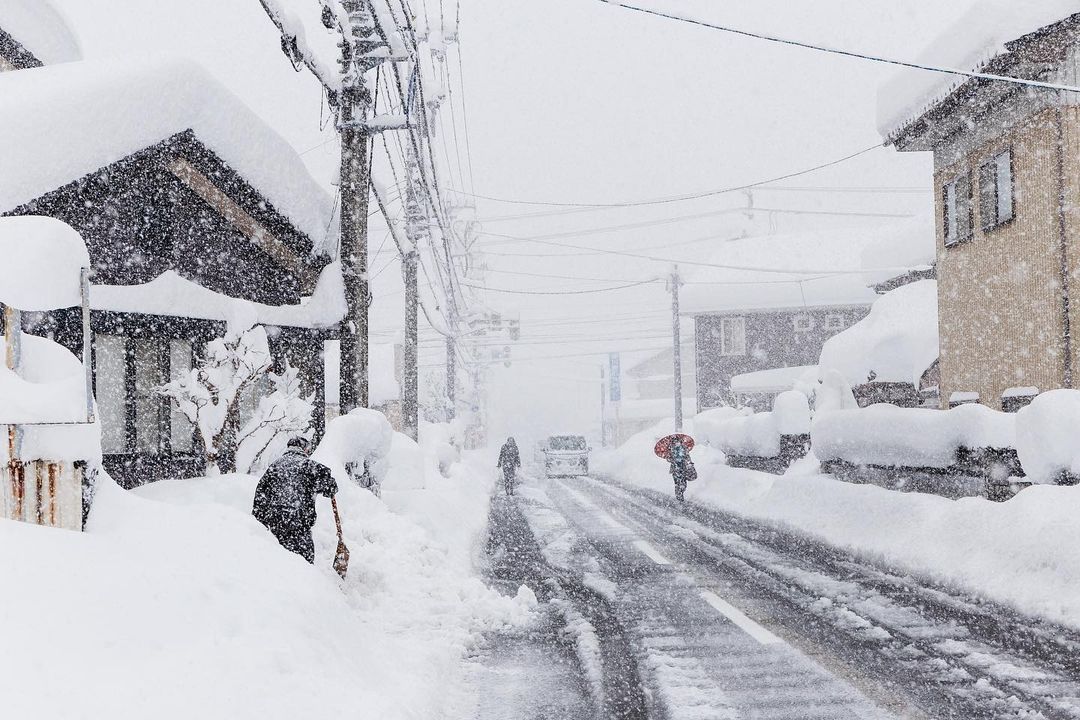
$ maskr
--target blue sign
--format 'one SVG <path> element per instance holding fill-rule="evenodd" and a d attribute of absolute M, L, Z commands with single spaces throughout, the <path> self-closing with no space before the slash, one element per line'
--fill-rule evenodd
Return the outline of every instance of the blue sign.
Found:
<path fill-rule="evenodd" d="M 611 402 L 617 402 L 621 401 L 621 366 L 619 353 L 609 353 L 609 384 L 610 392 L 609 396 Z"/>

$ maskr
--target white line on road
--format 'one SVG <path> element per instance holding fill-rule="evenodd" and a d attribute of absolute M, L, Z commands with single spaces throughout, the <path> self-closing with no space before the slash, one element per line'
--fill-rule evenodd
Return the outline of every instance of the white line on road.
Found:
<path fill-rule="evenodd" d="M 650 544 L 646 540 L 638 539 L 633 542 L 634 547 L 636 548 L 658 565 L 671 565 L 671 562 Z"/>
<path fill-rule="evenodd" d="M 784 641 L 748 617 L 742 612 L 712 592 L 707 590 L 701 592 L 701 597 L 711 606 L 749 635 L 763 645 L 783 643 Z"/>

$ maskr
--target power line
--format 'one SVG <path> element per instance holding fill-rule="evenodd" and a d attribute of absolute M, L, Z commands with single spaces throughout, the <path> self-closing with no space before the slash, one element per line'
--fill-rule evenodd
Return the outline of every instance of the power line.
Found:
<path fill-rule="evenodd" d="M 808 168 L 757 182 L 711 191 L 649 200 L 612 203 L 583 203 L 519 200 L 503 198 L 474 193 L 461 193 L 480 199 L 511 204 L 553 207 L 586 208 L 615 208 L 660 205 L 703 198 L 746 190 L 777 182 L 802 176 L 838 165 L 866 154 L 874 150 L 884 147 L 885 143 L 879 143 L 846 156 Z"/>
<path fill-rule="evenodd" d="M 613 287 L 572 291 L 534 291 L 518 290 L 499 288 L 493 288 L 481 285 L 471 284 L 463 284 L 463 286 L 486 291 L 500 293 L 526 295 L 576 295 L 600 293 L 621 290 L 657 282 L 656 278 L 648 280 L 630 283 Z"/>
<path fill-rule="evenodd" d="M 601 3 L 654 16 L 755 39 L 836 55 L 931 72 L 987 81 L 1003 82 L 1042 89 L 1080 93 L 1080 87 L 1071 86 L 1000 75 L 970 71 L 884 57 L 779 37 L 762 33 L 748 31 L 654 9 L 637 6 L 618 0 L 597 0 Z"/>

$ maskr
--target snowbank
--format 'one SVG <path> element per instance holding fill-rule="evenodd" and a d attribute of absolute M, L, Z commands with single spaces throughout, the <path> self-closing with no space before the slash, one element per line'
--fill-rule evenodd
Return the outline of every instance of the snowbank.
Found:
<path fill-rule="evenodd" d="M 386 416 L 376 410 L 357 408 L 347 414 L 334 418 L 327 424 L 324 436 L 312 455 L 312 459 L 329 467 L 338 485 L 355 484 L 346 467 L 354 465 L 356 473 L 362 473 L 366 468 L 370 471 L 376 486 L 383 481 L 389 468 L 388 461 L 393 441 L 394 432 Z"/>
<path fill-rule="evenodd" d="M 939 357 L 939 344 L 937 301 L 937 284 L 935 280 L 922 280 L 900 287 L 881 296 L 872 305 L 869 315 L 854 325 L 827 340 L 822 349 L 819 367 L 822 374 L 831 369 L 839 371 L 850 385 L 855 386 L 871 381 L 910 384 L 917 388 L 924 373 Z"/>
<path fill-rule="evenodd" d="M 171 270 L 166 271 L 150 282 L 136 285 L 94 285 L 91 295 L 91 306 L 96 310 L 142 313 L 225 321 L 240 312 L 250 315 L 255 323 L 262 325 L 311 328 L 327 328 L 337 324 L 343 319 L 347 311 L 340 262 L 334 262 L 327 265 L 321 272 L 312 295 L 297 305 L 274 306 L 257 303 L 217 293 L 185 278 Z"/>
<path fill-rule="evenodd" d="M 946 411 L 902 408 L 885 404 L 876 404 L 864 409 L 850 409 L 819 412 L 812 423 L 811 436 L 813 453 L 820 460 L 840 460 L 859 465 L 944 468 L 956 463 L 959 447 L 1000 449 L 1016 447 L 1017 416 L 992 410 L 982 405 L 966 405 Z"/>
<path fill-rule="evenodd" d="M 527 622 L 534 602 L 527 591 L 512 599 L 489 590 L 472 573 L 469 550 L 482 539 L 483 502 L 492 479 L 492 473 L 471 477 L 478 487 L 461 493 L 455 509 L 468 519 L 462 532 L 435 535 L 414 518 L 393 513 L 376 497 L 351 485 L 343 485 L 338 498 L 351 557 L 348 577 L 342 584 L 329 567 L 336 539 L 328 501 L 319 499 L 315 568 L 279 547 L 271 535 L 249 516 L 256 477 L 238 476 L 156 482 L 133 493 L 103 482 L 85 535 L 0 520 L 0 563 L 4 568 L 4 592 L 0 594 L 0 616 L 41 619 L 15 623 L 8 631 L 0 661 L 0 689 L 9 715 L 47 720 L 76 717 L 278 719 L 356 716 L 406 720 L 439 716 L 459 678 L 460 658 L 479 633 Z M 411 514 L 449 525 L 436 503 L 416 503 Z"/>
<path fill-rule="evenodd" d="M 961 19 L 934 39 L 917 58 L 919 63 L 964 71 L 980 71 L 993 58 L 1007 51 L 1005 44 L 1074 15 L 1080 10 L 1074 0 L 1038 0 L 1034 2 L 1019 2 L 1015 0 L 979 0 Z M 897 73 L 879 92 L 878 129 L 887 138 L 897 133 L 947 96 L 965 82 L 967 78 L 906 69 Z"/>
<path fill-rule="evenodd" d="M 590 461 L 594 472 L 618 478 L 634 477 L 641 478 L 659 477 L 666 480 L 667 487 L 671 487 L 670 464 L 654 454 L 654 446 L 659 439 L 675 432 L 673 418 L 668 418 L 645 430 L 632 436 L 617 448 L 598 451 L 594 453 Z M 697 418 L 685 420 L 683 432 L 695 438 L 696 444 L 692 452 L 692 458 L 696 466 L 723 462 L 724 456 L 719 451 L 702 441 L 703 434 L 697 431 Z M 714 422 L 721 411 L 726 409 L 707 410 L 703 415 L 709 416 L 705 423 Z"/>
<path fill-rule="evenodd" d="M 0 302 L 25 311 L 46 311 L 80 306 L 82 302 L 81 293 L 81 272 L 90 267 L 89 255 L 81 235 L 65 223 L 49 217 L 25 216 L 0 218 L 0 255 L 3 259 L 3 272 L 0 276 Z"/>
<path fill-rule="evenodd" d="M 81 59 L 82 55 L 78 40 L 67 18 L 48 0 L 4 0 L 0 5 L 0 27 L 44 64 L 69 62 Z"/>
<path fill-rule="evenodd" d="M 1080 629 L 1080 525 L 1074 521 L 1080 512 L 1080 495 L 1075 488 L 1041 487 L 1028 488 L 1007 503 L 993 503 L 977 497 L 954 500 L 919 493 L 899 493 L 874 486 L 843 483 L 822 475 L 778 476 L 719 465 L 699 466 L 700 480 L 689 484 L 687 499 L 692 502 L 783 525 L 904 571 L 914 573 Z M 670 478 L 630 473 L 619 479 L 670 494 Z"/>
<path fill-rule="evenodd" d="M 1076 430 L 1080 425 L 1080 390 L 1055 390 L 1039 395 L 1017 413 L 1016 446 L 1020 460 L 1028 479 L 1036 483 L 1055 483 L 1064 474 L 1080 477 L 1080 445 L 1077 441 Z"/>
<path fill-rule="evenodd" d="M 243 103 L 198 65 L 189 61 L 141 61 L 81 62 L 0 74 L 0 157 L 4 157 L 4 171 L 0 176 L 0 212 L 7 211 L 186 130 L 193 130 L 198 139 L 262 193 L 284 217 L 312 240 L 318 252 L 329 235 L 333 205 L 331 197 L 311 177 L 297 152 Z"/>
<path fill-rule="evenodd" d="M 744 416 L 731 417 L 710 428 L 709 443 L 727 455 L 773 458 L 779 456 L 781 449 L 781 435 L 804 435 L 810 432 L 810 413 L 808 400 L 805 394 L 794 389 L 778 394 L 774 402 L 773 411 Z"/>

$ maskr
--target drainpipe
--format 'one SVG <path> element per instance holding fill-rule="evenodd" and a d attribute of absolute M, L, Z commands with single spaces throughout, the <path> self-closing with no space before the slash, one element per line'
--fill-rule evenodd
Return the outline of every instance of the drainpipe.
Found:
<path fill-rule="evenodd" d="M 1067 249 L 1066 193 L 1065 163 L 1065 138 L 1063 109 L 1060 105 L 1056 112 L 1057 128 L 1057 166 L 1059 187 L 1058 208 L 1058 219 L 1061 259 L 1061 284 L 1063 323 L 1064 357 L 1064 369 L 1063 386 L 1068 389 L 1073 387 L 1071 326 L 1070 313 L 1070 290 L 1069 267 Z"/>

